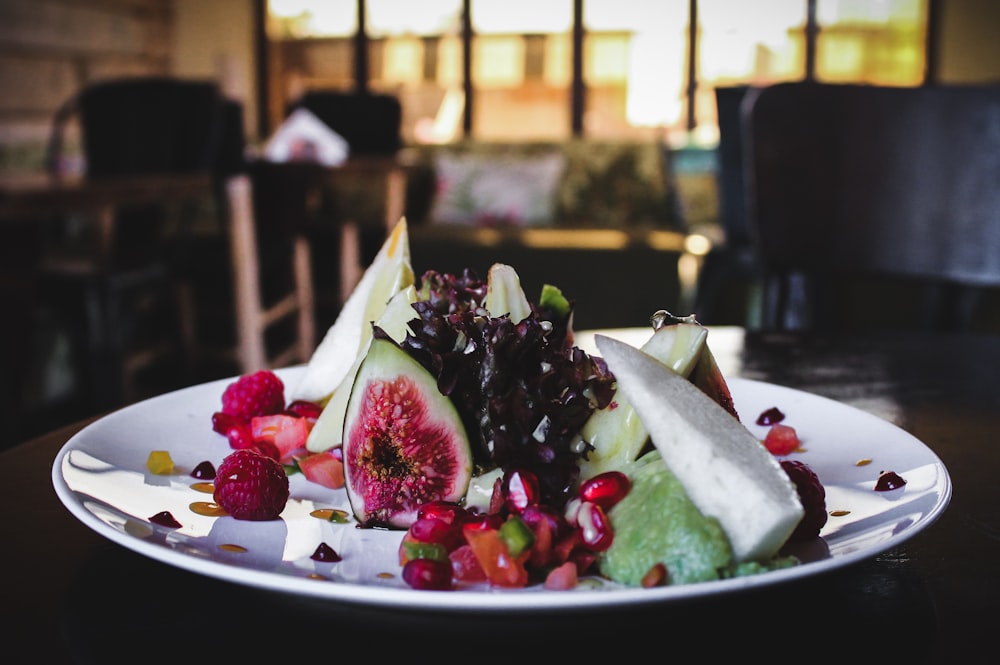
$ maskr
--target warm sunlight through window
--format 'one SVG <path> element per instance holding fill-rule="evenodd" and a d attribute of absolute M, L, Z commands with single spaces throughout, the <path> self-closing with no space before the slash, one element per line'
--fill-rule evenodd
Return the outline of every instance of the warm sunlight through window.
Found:
<path fill-rule="evenodd" d="M 467 45 L 462 34 L 464 0 L 268 0 L 268 32 L 273 46 L 270 57 L 272 97 L 314 87 L 357 88 L 359 71 L 366 72 L 365 88 L 398 95 L 403 107 L 403 134 L 408 141 L 450 141 L 465 135 L 484 140 L 553 140 L 579 133 L 590 137 L 616 139 L 663 138 L 676 145 L 713 145 L 718 137 L 714 89 L 718 86 L 772 83 L 814 77 L 820 81 L 905 85 L 921 84 L 925 71 L 928 0 L 815 0 L 817 29 L 814 51 L 807 50 L 808 0 L 767 0 L 765 11 L 759 3 L 724 0 L 582 0 L 582 39 L 574 40 L 574 0 L 468 0 L 471 34 Z M 365 9 L 365 39 L 356 40 L 357 12 L 362 3 Z M 581 48 L 581 85 L 574 89 L 574 51 Z M 697 24 L 691 44 L 690 7 L 697 9 Z M 358 45 L 365 44 L 365 62 L 356 61 Z M 272 100 L 271 109 L 283 108 Z"/>
<path fill-rule="evenodd" d="M 683 128 L 686 35 L 688 16 L 688 0 L 666 0 L 657 4 L 638 0 L 588 0 L 584 5 L 585 50 L 584 81 L 588 85 L 587 106 L 584 125 L 588 135 L 614 137 L 641 134 L 651 128 Z"/>
<path fill-rule="evenodd" d="M 817 17 L 820 31 L 817 43 L 817 78 L 828 82 L 859 82 L 883 85 L 918 85 L 923 78 L 925 60 L 924 46 L 926 37 L 926 0 L 881 0 L 876 2 L 857 0 L 817 0 Z"/>
<path fill-rule="evenodd" d="M 351 36 L 357 29 L 357 12 L 355 0 L 268 0 L 269 23 L 268 32 L 273 38 L 299 38 L 325 36 Z"/>

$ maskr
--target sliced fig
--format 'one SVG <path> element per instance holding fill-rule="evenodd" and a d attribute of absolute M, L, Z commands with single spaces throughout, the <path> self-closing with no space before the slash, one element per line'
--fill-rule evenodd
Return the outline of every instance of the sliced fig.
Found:
<path fill-rule="evenodd" d="M 348 402 L 344 424 L 343 457 L 347 493 L 355 517 L 362 526 L 406 529 L 414 522 L 420 505 L 437 500 L 460 502 L 466 494 L 472 473 L 472 455 L 468 437 L 458 413 L 449 398 L 439 393 L 435 377 L 390 339 L 374 338 L 360 366 Z"/>
<path fill-rule="evenodd" d="M 311 430 L 308 437 L 306 447 L 310 452 L 322 452 L 340 446 L 342 442 L 344 419 L 348 399 L 357 373 L 372 338 L 368 335 L 363 348 L 352 366 L 333 392 Z M 408 321 L 417 316 L 411 305 L 416 301 L 416 289 L 411 285 L 393 294 L 376 324 L 394 340 L 400 343 L 409 331 L 407 327 Z"/>

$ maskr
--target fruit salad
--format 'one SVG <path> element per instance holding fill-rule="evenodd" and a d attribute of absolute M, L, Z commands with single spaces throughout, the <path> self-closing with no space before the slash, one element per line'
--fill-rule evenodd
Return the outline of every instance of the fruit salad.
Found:
<path fill-rule="evenodd" d="M 278 519 L 288 497 L 288 472 L 301 472 L 310 480 L 346 493 L 356 526 L 403 531 L 399 552 L 400 577 L 414 589 L 451 590 L 477 586 L 570 589 L 592 576 L 641 587 L 689 583 L 756 573 L 799 564 L 782 550 L 789 542 L 816 538 L 826 519 L 823 485 L 805 463 L 779 460 L 798 446 L 797 436 L 776 408 L 765 414 L 773 430 L 764 443 L 744 427 L 707 341 L 708 331 L 693 318 L 651 312 L 652 337 L 640 349 L 597 334 L 598 356 L 574 346 L 574 304 L 554 285 L 545 286 L 534 302 L 526 296 L 514 267 L 496 263 L 483 280 L 470 270 L 457 275 L 426 271 L 418 279 L 411 266 L 405 218 L 392 232 L 313 355 L 297 385 L 286 386 L 268 369 L 241 377 L 226 388 L 211 425 L 233 448 L 215 480 L 215 501 L 237 520 Z"/>

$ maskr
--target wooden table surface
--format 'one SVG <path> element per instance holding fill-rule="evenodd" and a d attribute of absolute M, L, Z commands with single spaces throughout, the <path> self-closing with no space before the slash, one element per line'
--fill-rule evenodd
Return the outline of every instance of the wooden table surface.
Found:
<path fill-rule="evenodd" d="M 51 467 L 60 449 L 86 421 L 55 431 L 0 454 L 4 543 L 0 550 L 0 635 L 43 663 L 180 662 L 348 662 L 349 652 L 388 662 L 538 662 L 589 663 L 650 658 L 653 663 L 695 658 L 702 663 L 758 655 L 770 662 L 996 662 L 996 624 L 1000 614 L 1000 406 L 996 368 L 1000 367 L 1000 337 L 921 334 L 804 336 L 749 333 L 729 328 L 711 330 L 709 341 L 727 375 L 762 380 L 829 397 L 887 419 L 925 442 L 944 462 L 955 486 L 952 501 L 939 520 L 897 547 L 868 560 L 797 581 L 697 600 L 599 610 L 506 613 L 391 610 L 312 599 L 225 582 L 166 565 L 110 542 L 81 524 L 59 501 L 52 487 Z"/>

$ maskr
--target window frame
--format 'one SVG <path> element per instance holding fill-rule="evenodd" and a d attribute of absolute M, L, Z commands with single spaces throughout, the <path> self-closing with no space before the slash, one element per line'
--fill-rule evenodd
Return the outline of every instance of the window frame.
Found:
<path fill-rule="evenodd" d="M 573 23 L 571 29 L 570 133 L 573 138 L 585 137 L 584 120 L 587 90 L 584 80 L 583 46 L 585 37 L 583 25 L 583 0 L 573 0 Z M 462 0 L 460 37 L 462 42 L 462 84 L 465 101 L 462 117 L 462 138 L 473 138 L 473 121 L 476 96 L 471 74 L 472 46 L 474 35 L 471 19 L 471 0 Z M 688 0 L 687 68 L 685 75 L 686 129 L 690 134 L 697 126 L 696 97 L 699 85 L 697 69 L 698 39 L 698 0 Z M 258 107 L 267 110 L 272 104 L 271 49 L 266 31 L 267 15 L 267 0 L 255 0 L 256 34 Z M 357 0 L 357 31 L 353 37 L 353 76 L 354 90 L 361 93 L 369 92 L 369 37 L 366 30 L 366 0 Z M 937 80 L 936 55 L 937 34 L 940 22 L 941 0 L 925 0 L 927 21 L 924 46 L 924 69 L 921 84 L 931 84 Z M 816 81 L 816 47 L 820 29 L 817 18 L 817 0 L 801 0 L 806 3 L 804 80 Z M 261 136 L 269 135 L 273 130 L 269 112 L 259 113 L 259 131 Z"/>

